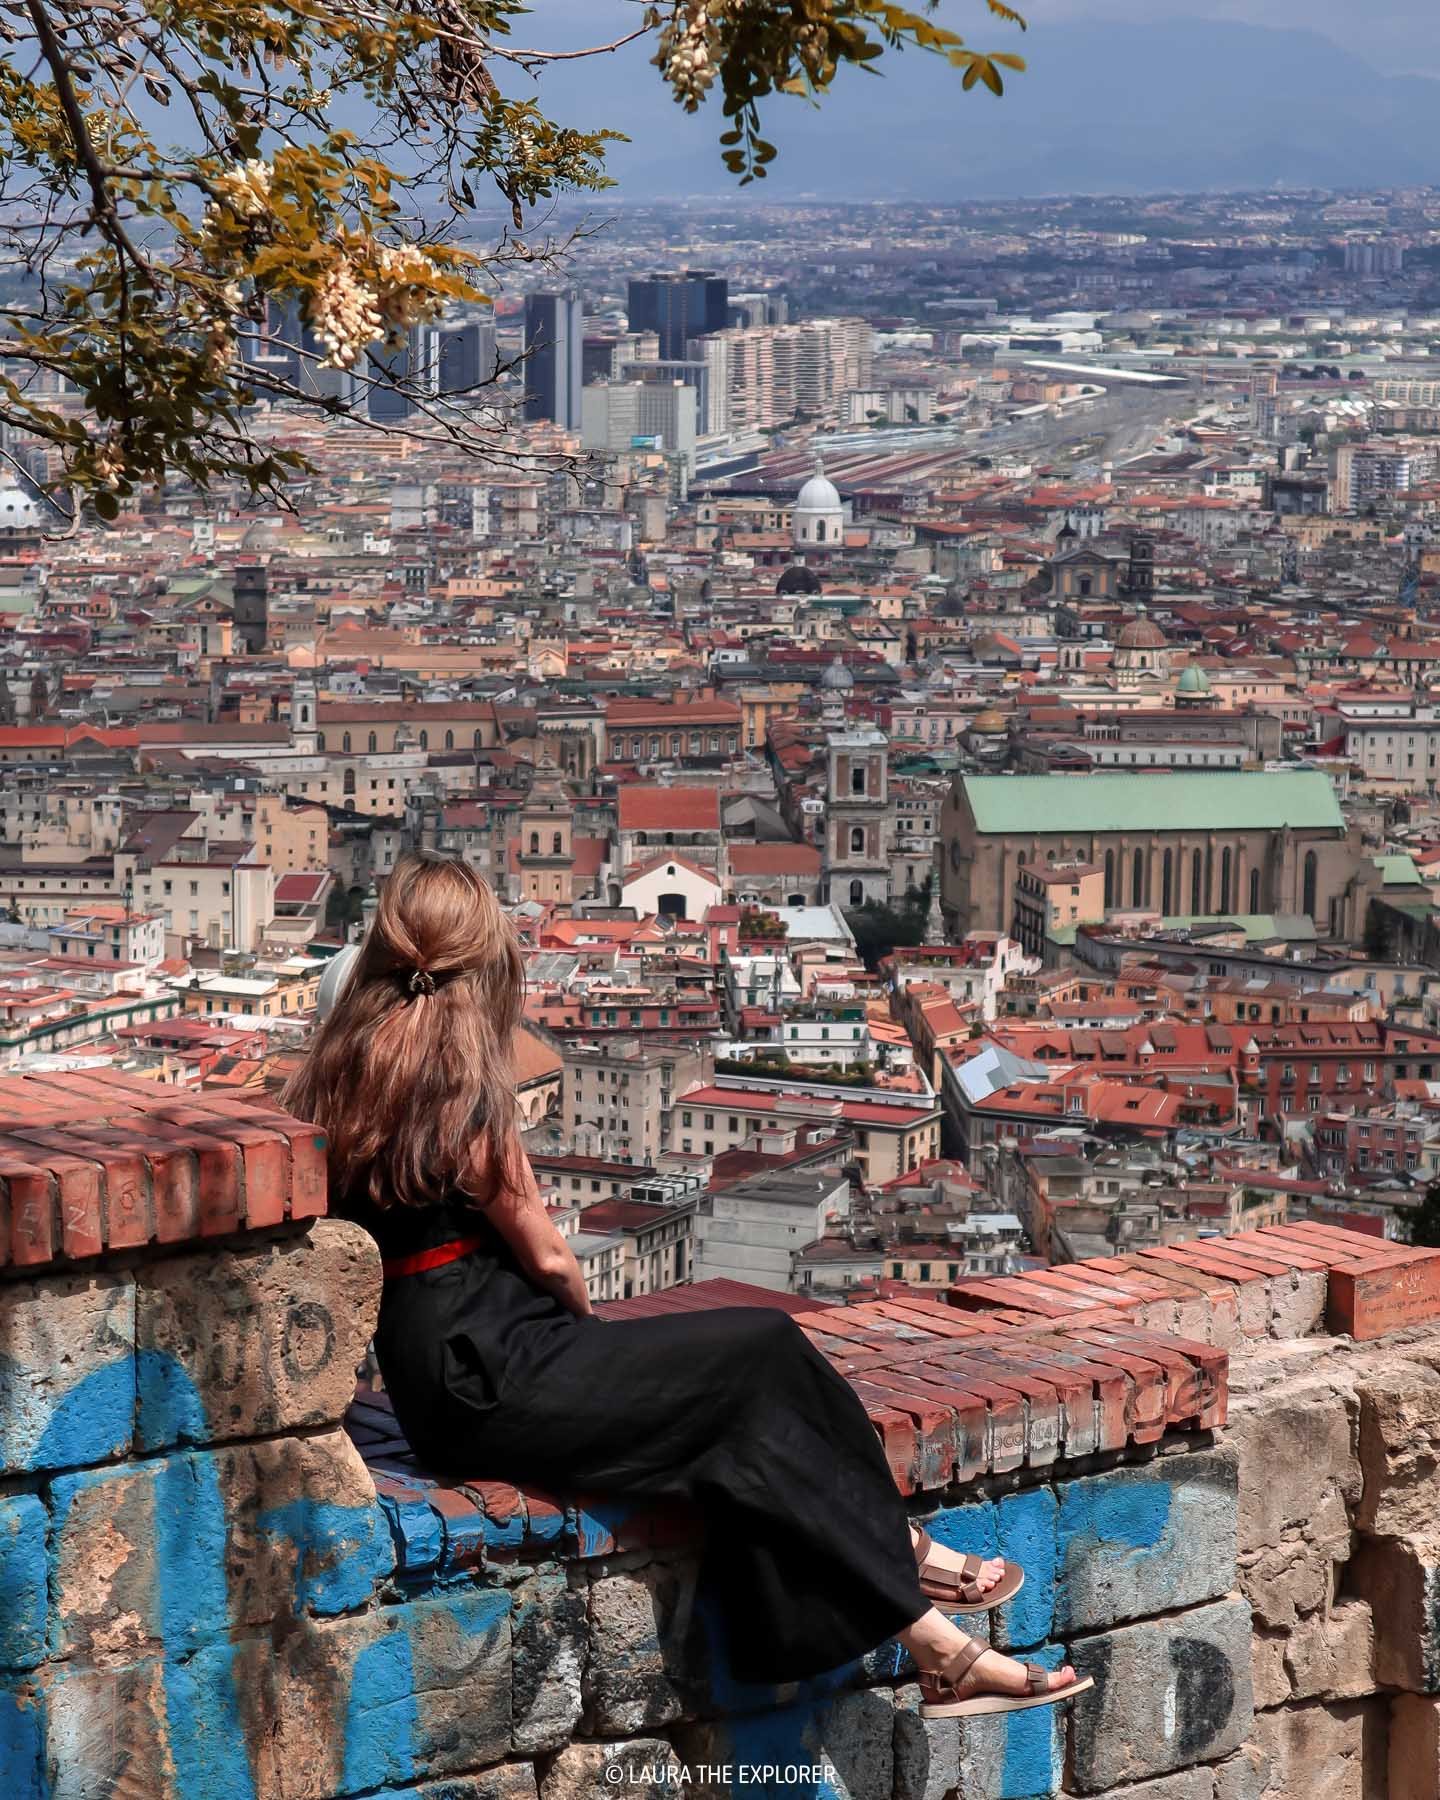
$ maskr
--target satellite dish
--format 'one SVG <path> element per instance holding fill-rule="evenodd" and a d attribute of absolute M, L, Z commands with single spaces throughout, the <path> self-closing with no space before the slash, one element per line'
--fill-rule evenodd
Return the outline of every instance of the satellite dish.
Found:
<path fill-rule="evenodd" d="M 320 981 L 316 1004 L 317 1018 L 322 1021 L 328 1016 L 349 980 L 360 949 L 359 944 L 349 944 L 331 959 Z"/>

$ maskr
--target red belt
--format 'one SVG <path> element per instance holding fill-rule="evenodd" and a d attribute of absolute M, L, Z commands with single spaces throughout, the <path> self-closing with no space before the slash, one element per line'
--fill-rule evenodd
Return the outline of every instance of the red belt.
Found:
<path fill-rule="evenodd" d="M 452 1241 L 432 1249 L 403 1257 L 383 1260 L 382 1273 L 387 1280 L 416 1274 L 454 1262 L 482 1247 L 486 1241 L 483 1237 L 473 1236 Z"/>

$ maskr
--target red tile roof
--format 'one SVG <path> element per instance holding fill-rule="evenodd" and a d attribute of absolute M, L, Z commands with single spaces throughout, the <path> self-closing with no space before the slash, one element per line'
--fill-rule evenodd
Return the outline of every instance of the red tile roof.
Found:
<path fill-rule="evenodd" d="M 757 876 L 777 874 L 803 876 L 818 875 L 821 861 L 819 850 L 813 846 L 796 843 L 737 843 L 729 845 L 728 858 L 732 874 Z"/>
<path fill-rule="evenodd" d="M 275 900 L 282 904 L 313 904 L 321 898 L 331 879 L 329 873 L 292 873 L 282 875 L 276 885 Z"/>
<path fill-rule="evenodd" d="M 720 831 L 720 791 L 713 787 L 652 787 L 645 784 L 622 787 L 619 797 L 619 827 L 622 832 L 642 830 Z"/>

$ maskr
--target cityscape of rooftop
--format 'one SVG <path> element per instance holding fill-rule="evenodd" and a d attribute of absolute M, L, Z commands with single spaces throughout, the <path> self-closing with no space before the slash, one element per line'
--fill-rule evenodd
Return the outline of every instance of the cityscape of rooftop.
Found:
<path fill-rule="evenodd" d="M 1440 1800 L 1440 1542 L 1434 1531 L 1440 1353 L 1440 176 L 1429 143 L 1440 41 L 1416 8 L 1228 4 L 1204 23 L 1122 0 L 1050 0 L 1013 46 L 1001 7 L 981 65 L 886 51 L 883 82 L 803 64 L 813 118 L 719 106 L 705 54 L 737 8 L 565 4 L 516 24 L 515 72 L 613 147 L 505 110 L 455 49 L 397 139 L 424 170 L 412 219 L 355 151 L 387 89 L 340 94 L 319 138 L 354 184 L 327 214 L 245 109 L 318 123 L 329 96 L 250 89 L 183 165 L 199 199 L 160 207 L 135 171 L 62 155 L 50 201 L 0 183 L 0 237 L 49 243 L 0 274 L 9 337 L 0 344 L 0 1394 L 0 1800 L 561 1800 L 759 1793 L 785 1800 Z M 913 1667 L 895 1647 L 795 1692 L 734 1681 L 714 1647 L 685 1520 L 423 1467 L 401 1432 L 373 1350 L 379 1252 L 326 1198 L 324 1139 L 282 1109 L 323 1017 L 322 981 L 371 928 L 387 877 L 411 850 L 464 862 L 497 897 L 525 966 L 512 1069 L 519 1142 L 602 1320 L 748 1306 L 788 1313 L 861 1398 L 914 1520 L 956 1552 L 1027 1560 L 1028 1594 L 995 1613 L 994 1647 L 1095 1677 L 1071 1716 L 912 1718 Z M 504 142 L 500 210 L 433 121 L 454 105 Z M 89 108 L 77 0 L 56 0 L 55 118 Z M 142 81 L 157 111 L 187 89 L 183 67 Z M 11 147 L 31 143 L 28 105 L 2 97 Z"/>

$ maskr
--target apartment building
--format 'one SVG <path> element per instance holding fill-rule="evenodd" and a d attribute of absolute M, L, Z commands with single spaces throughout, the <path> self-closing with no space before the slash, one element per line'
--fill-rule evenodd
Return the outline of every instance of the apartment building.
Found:
<path fill-rule="evenodd" d="M 665 1193 L 674 1185 L 686 1190 L 678 1200 L 637 1198 L 651 1189 L 634 1187 L 629 1198 L 605 1201 L 583 1208 L 580 1219 L 580 1231 L 619 1239 L 623 1250 L 619 1296 L 626 1299 L 665 1290 L 692 1279 L 695 1213 L 699 1197 L 699 1177 L 692 1176 L 675 1183 L 653 1183 L 654 1191 Z"/>
<path fill-rule="evenodd" d="M 702 1046 L 649 1044 L 624 1036 L 605 1042 L 567 1043 L 563 1049 L 561 1126 L 575 1154 L 611 1162 L 652 1165 L 671 1146 L 677 1095 L 705 1080 L 714 1063 L 710 1052 Z"/>
<path fill-rule="evenodd" d="M 675 1108 L 669 1148 L 686 1155 L 711 1156 L 743 1147 L 752 1139 L 777 1127 L 823 1127 L 829 1135 L 849 1133 L 854 1146 L 851 1156 L 868 1185 L 877 1186 L 900 1177 L 939 1155 L 941 1106 L 927 1082 L 920 1090 L 842 1087 L 819 1080 L 796 1082 L 721 1075 L 684 1092 Z"/>
<path fill-rule="evenodd" d="M 780 1292 L 793 1290 L 792 1272 L 798 1254 L 850 1215 L 850 1181 L 843 1175 L 806 1170 L 766 1170 L 700 1199 L 694 1220 L 694 1279 L 728 1278 Z"/>

